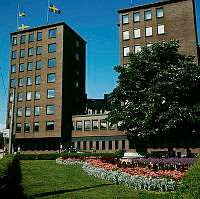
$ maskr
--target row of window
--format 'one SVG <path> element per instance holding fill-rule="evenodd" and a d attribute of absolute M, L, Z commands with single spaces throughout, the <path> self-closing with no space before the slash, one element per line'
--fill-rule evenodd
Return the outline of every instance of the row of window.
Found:
<path fill-rule="evenodd" d="M 52 59 L 48 59 L 48 67 L 51 68 L 56 66 L 56 58 L 50 58 Z M 36 61 L 35 65 L 35 69 L 38 70 L 40 70 L 42 67 L 42 62 L 40 61 Z M 28 62 L 27 65 L 27 71 L 32 71 L 33 69 L 33 64 L 32 62 Z M 25 70 L 25 65 L 24 63 L 20 63 L 19 66 L 19 72 L 24 72 Z M 11 73 L 16 73 L 17 69 L 16 64 L 12 65 L 11 66 Z"/>
<path fill-rule="evenodd" d="M 157 25 L 157 34 L 160 35 L 165 33 L 165 27 L 162 23 L 161 25 Z M 151 27 L 145 27 L 145 35 L 146 37 L 153 36 L 153 28 Z M 141 38 L 141 29 L 134 29 L 133 31 L 133 35 L 135 39 L 140 38 Z M 130 38 L 129 34 L 129 30 L 125 30 L 127 31 L 123 31 L 123 40 L 129 40 Z"/>
<path fill-rule="evenodd" d="M 152 18 L 152 10 L 148 10 L 144 11 L 144 20 L 151 20 Z M 158 18 L 162 18 L 164 15 L 163 8 L 157 8 L 156 11 L 156 17 Z M 141 13 L 139 12 L 135 12 L 137 13 L 133 13 L 133 22 L 138 22 L 140 21 Z M 129 22 L 129 14 L 124 14 L 126 15 L 122 15 L 122 23 L 124 24 L 128 24 Z"/>
<path fill-rule="evenodd" d="M 54 121 L 47 121 L 46 124 L 46 130 L 54 130 Z M 29 123 L 24 123 L 24 133 L 29 133 L 31 129 L 31 124 Z M 40 126 L 39 122 L 34 122 L 33 125 L 33 132 L 39 132 Z M 21 133 L 22 131 L 22 124 L 20 123 L 16 123 L 16 133 Z"/>
<path fill-rule="evenodd" d="M 109 123 L 104 119 L 100 119 L 102 120 L 94 120 L 90 121 L 90 120 L 79 121 L 73 122 L 73 130 L 81 131 L 83 130 L 87 131 L 94 130 L 102 129 L 101 130 L 111 129 L 115 129 L 115 125 L 111 125 L 111 123 Z"/>
<path fill-rule="evenodd" d="M 55 114 L 55 106 L 53 105 L 47 105 L 46 108 L 46 115 L 51 115 Z M 40 116 L 40 109 L 43 108 L 39 106 L 35 106 L 34 109 L 34 116 Z M 31 107 L 25 107 L 25 117 L 30 117 L 31 115 Z M 15 116 L 19 117 L 22 117 L 23 115 L 23 108 L 21 107 L 19 108 L 17 108 L 17 115 Z M 12 109 L 9 109 L 9 115 L 7 116 L 11 117 L 12 113 Z"/>
<path fill-rule="evenodd" d="M 56 43 L 51 43 L 53 44 L 48 44 L 48 52 L 51 53 L 56 52 Z M 42 53 L 42 46 L 37 46 L 36 51 L 36 55 L 41 55 Z M 32 47 L 30 48 L 28 48 L 28 56 L 33 56 L 34 54 L 34 48 Z M 12 51 L 11 57 L 12 59 L 16 59 L 17 57 L 17 50 L 13 50 L 15 51 Z M 19 55 L 21 58 L 25 56 L 25 49 L 20 49 L 20 55 Z"/>
<path fill-rule="evenodd" d="M 55 91 L 54 89 L 51 89 L 47 90 L 47 99 L 55 98 Z M 17 100 L 18 102 L 22 102 L 23 100 L 23 92 L 18 92 L 17 95 Z M 34 99 L 36 100 L 40 100 L 41 97 L 40 92 L 41 91 L 35 91 L 34 94 Z M 30 101 L 32 98 L 32 92 L 26 92 L 26 101 Z M 13 94 L 14 93 L 10 93 L 9 96 L 9 102 L 13 102 L 14 99 Z"/>
<path fill-rule="evenodd" d="M 106 142 L 108 143 L 108 148 L 109 150 L 113 150 L 113 149 L 117 150 L 119 149 L 119 144 L 121 141 L 121 147 L 120 147 L 121 149 L 125 149 L 126 145 L 126 144 L 125 140 L 120 140 L 122 141 L 116 140 L 114 142 L 114 147 L 113 145 L 113 141 L 109 140 L 111 141 L 94 141 L 89 141 L 89 150 L 106 150 Z M 82 150 L 87 150 L 87 141 L 83 141 L 82 143 L 82 147 L 81 147 L 81 143 L 82 142 L 78 141 L 76 143 L 77 148 L 82 148 L 84 149 Z M 72 146 L 75 147 L 75 143 L 73 142 L 72 141 Z M 94 143 L 94 142 L 95 142 L 95 146 Z"/>
<path fill-rule="evenodd" d="M 56 34 L 57 30 L 56 29 L 53 29 L 49 30 L 49 32 L 48 37 L 51 38 L 56 38 Z M 34 40 L 34 35 L 35 34 L 31 33 L 28 35 L 28 42 L 33 42 Z M 23 44 L 26 42 L 26 35 L 22 35 L 20 38 L 20 43 Z M 42 39 L 42 32 L 37 32 L 37 41 L 43 40 Z M 13 45 L 17 45 L 18 43 L 18 39 L 17 37 L 13 37 L 12 42 Z"/>
<path fill-rule="evenodd" d="M 47 83 L 54 83 L 56 80 L 56 74 L 54 73 L 50 73 L 52 74 L 47 74 Z M 18 78 L 18 87 L 23 87 L 25 84 L 25 78 Z M 41 76 L 39 75 L 40 76 L 35 76 L 35 85 L 40 85 L 41 83 Z M 27 77 L 26 85 L 31 86 L 33 81 L 33 78 L 31 77 Z M 10 88 L 12 88 L 16 87 L 16 81 L 15 79 L 11 79 L 10 82 Z"/>

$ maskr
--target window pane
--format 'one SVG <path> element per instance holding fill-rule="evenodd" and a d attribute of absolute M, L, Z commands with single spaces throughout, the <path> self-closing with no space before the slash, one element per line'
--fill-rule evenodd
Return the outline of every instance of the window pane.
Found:
<path fill-rule="evenodd" d="M 28 56 L 32 56 L 33 54 L 33 48 L 29 48 L 28 51 Z"/>
<path fill-rule="evenodd" d="M 47 98 L 54 98 L 55 96 L 55 90 L 47 90 Z"/>
<path fill-rule="evenodd" d="M 51 58 L 53 59 L 49 59 L 48 62 L 48 67 L 55 67 L 56 65 L 56 58 Z"/>
<path fill-rule="evenodd" d="M 12 65 L 11 68 L 11 73 L 15 73 L 16 71 L 16 65 Z"/>
<path fill-rule="evenodd" d="M 164 34 L 165 33 L 164 29 L 164 25 L 158 25 L 158 34 Z"/>
<path fill-rule="evenodd" d="M 46 122 L 46 130 L 54 130 L 54 121 L 48 121 L 50 122 Z"/>
<path fill-rule="evenodd" d="M 76 61 L 79 61 L 80 60 L 80 56 L 77 52 L 75 55 Z"/>
<path fill-rule="evenodd" d="M 122 23 L 125 24 L 129 23 L 128 16 L 129 15 L 123 15 L 122 18 Z"/>
<path fill-rule="evenodd" d="M 38 46 L 37 49 L 36 53 L 37 55 L 41 55 L 42 53 L 42 46 Z"/>
<path fill-rule="evenodd" d="M 80 44 L 79 40 L 76 40 L 75 43 L 76 47 L 79 47 L 80 45 Z"/>
<path fill-rule="evenodd" d="M 19 64 L 19 72 L 23 72 L 24 70 L 24 63 L 20 63 L 22 64 Z"/>
<path fill-rule="evenodd" d="M 100 120 L 100 129 L 106 129 L 106 120 Z"/>
<path fill-rule="evenodd" d="M 21 37 L 21 44 L 24 44 L 26 39 L 26 36 L 24 35 L 22 36 Z"/>
<path fill-rule="evenodd" d="M 51 29 L 53 30 L 49 30 L 49 38 L 55 38 L 56 36 L 56 29 Z"/>
<path fill-rule="evenodd" d="M 31 100 L 31 92 L 27 92 L 26 95 L 26 100 Z"/>
<path fill-rule="evenodd" d="M 49 44 L 48 47 L 48 52 L 56 52 L 56 44 Z"/>
<path fill-rule="evenodd" d="M 163 17 L 163 8 L 160 8 L 156 9 L 157 18 L 159 18 Z"/>
<path fill-rule="evenodd" d="M 32 70 L 32 62 L 28 62 L 28 65 L 27 70 L 30 71 Z"/>
<path fill-rule="evenodd" d="M 39 122 L 34 122 L 33 129 L 34 132 L 38 132 L 39 130 Z"/>
<path fill-rule="evenodd" d="M 48 74 L 47 77 L 47 82 L 50 83 L 55 82 L 56 78 L 56 76 L 53 72 L 52 74 Z"/>
<path fill-rule="evenodd" d="M 116 151 L 119 147 L 119 145 L 118 140 L 115 140 L 115 149 Z"/>
<path fill-rule="evenodd" d="M 98 129 L 98 120 L 93 120 L 92 123 L 92 129 L 95 129 L 93 130 Z"/>
<path fill-rule="evenodd" d="M 26 107 L 25 112 L 25 116 L 29 117 L 31 113 L 31 108 L 30 107 Z"/>
<path fill-rule="evenodd" d="M 36 61 L 36 70 L 40 70 L 41 68 L 41 61 Z"/>
<path fill-rule="evenodd" d="M 39 116 L 40 114 L 40 107 L 36 106 L 35 108 L 34 106 L 34 114 L 35 116 Z"/>
<path fill-rule="evenodd" d="M 26 50 L 22 49 L 20 51 L 20 57 L 24 57 L 25 55 L 25 51 Z"/>
<path fill-rule="evenodd" d="M 40 40 L 42 40 L 42 32 L 38 32 L 37 34 L 37 38 L 38 42 Z"/>
<path fill-rule="evenodd" d="M 96 141 L 96 150 L 99 150 L 99 141 Z"/>
<path fill-rule="evenodd" d="M 17 97 L 17 101 L 19 101 L 19 102 L 23 100 L 23 93 L 21 92 L 19 92 Z"/>
<path fill-rule="evenodd" d="M 129 52 L 129 47 L 124 47 L 123 49 L 124 53 L 123 51 L 124 56 L 128 56 L 128 55 L 130 51 Z"/>
<path fill-rule="evenodd" d="M 55 106 L 53 105 L 48 105 L 46 108 L 46 113 L 47 115 L 51 115 L 55 113 Z"/>
<path fill-rule="evenodd" d="M 110 122 L 109 123 L 109 129 L 115 129 L 115 126 L 117 125 L 115 125 Z"/>
<path fill-rule="evenodd" d="M 36 76 L 35 79 L 35 84 L 38 85 L 41 83 L 41 76 Z"/>
<path fill-rule="evenodd" d="M 32 77 L 27 77 L 27 83 L 28 87 L 30 85 L 32 85 Z"/>
<path fill-rule="evenodd" d="M 14 98 L 13 93 L 10 93 L 9 96 L 9 102 L 13 102 Z"/>
<path fill-rule="evenodd" d="M 26 133 L 30 132 L 30 123 L 25 123 L 24 126 L 24 132 Z"/>
<path fill-rule="evenodd" d="M 17 123 L 16 126 L 16 131 L 17 133 L 21 132 L 21 127 L 22 127 L 21 123 Z"/>
<path fill-rule="evenodd" d="M 134 13 L 133 16 L 133 21 L 135 22 L 139 22 L 140 20 L 140 13 Z"/>
<path fill-rule="evenodd" d="M 82 130 L 82 121 L 77 121 L 76 124 L 76 130 Z"/>
<path fill-rule="evenodd" d="M 145 31 L 146 36 L 152 36 L 152 27 L 147 27 L 146 26 Z"/>
<path fill-rule="evenodd" d="M 136 53 L 141 51 L 141 46 L 139 45 L 135 45 L 134 49 L 135 47 L 134 52 Z"/>
<path fill-rule="evenodd" d="M 35 91 L 35 98 L 36 100 L 40 99 L 40 91 Z"/>
<path fill-rule="evenodd" d="M 129 38 L 129 31 L 124 31 L 123 34 L 123 40 L 128 40 Z"/>
<path fill-rule="evenodd" d="M 112 141 L 109 141 L 109 150 L 112 150 Z"/>
<path fill-rule="evenodd" d="M 105 141 L 102 141 L 102 150 L 105 150 Z"/>
<path fill-rule="evenodd" d="M 122 140 L 122 149 L 125 149 L 125 140 Z"/>
<path fill-rule="evenodd" d="M 15 79 L 11 79 L 10 82 L 10 88 L 14 88 L 15 86 Z"/>
<path fill-rule="evenodd" d="M 20 117 L 22 116 L 22 108 L 18 108 L 17 111 L 17 116 Z"/>
<path fill-rule="evenodd" d="M 17 51 L 12 51 L 12 59 L 16 59 L 17 53 Z"/>
<path fill-rule="evenodd" d="M 21 87 L 24 85 L 24 78 L 19 78 L 18 81 L 18 86 Z"/>
<path fill-rule="evenodd" d="M 17 43 L 17 37 L 13 37 L 13 45 L 16 45 Z"/>
<path fill-rule="evenodd" d="M 90 120 L 86 120 L 85 122 L 84 120 L 84 130 L 90 130 Z"/>
<path fill-rule="evenodd" d="M 144 14 L 144 19 L 147 20 L 151 19 L 151 10 L 147 10 L 149 11 L 145 11 Z"/>
<path fill-rule="evenodd" d="M 140 38 L 141 34 L 140 36 L 140 29 L 134 29 L 134 38 Z"/>
<path fill-rule="evenodd" d="M 29 42 L 33 41 L 34 39 L 34 35 L 33 34 L 29 34 Z"/>

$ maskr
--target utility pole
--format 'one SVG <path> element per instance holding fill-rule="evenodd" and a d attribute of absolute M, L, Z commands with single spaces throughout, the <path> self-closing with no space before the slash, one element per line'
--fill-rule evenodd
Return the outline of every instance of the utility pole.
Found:
<path fill-rule="evenodd" d="M 13 131 L 14 119 L 14 115 L 15 101 L 15 88 L 13 88 L 13 98 L 12 105 L 12 109 L 10 110 L 12 110 L 11 114 L 12 112 L 11 116 L 10 125 L 9 140 L 9 154 L 12 154 L 12 145 Z"/>

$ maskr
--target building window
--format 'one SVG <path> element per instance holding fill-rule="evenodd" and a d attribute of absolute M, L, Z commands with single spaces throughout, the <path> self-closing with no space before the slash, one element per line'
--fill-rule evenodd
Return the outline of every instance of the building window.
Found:
<path fill-rule="evenodd" d="M 19 66 L 19 72 L 24 72 L 24 63 L 20 63 Z"/>
<path fill-rule="evenodd" d="M 140 20 L 140 13 L 138 12 L 136 13 L 134 13 L 133 16 L 133 21 L 135 22 L 139 22 Z"/>
<path fill-rule="evenodd" d="M 22 108 L 17 108 L 17 117 L 22 117 Z"/>
<path fill-rule="evenodd" d="M 163 9 L 164 8 L 157 8 L 156 10 L 156 14 L 157 18 L 162 18 L 164 16 Z"/>
<path fill-rule="evenodd" d="M 79 85 L 78 81 L 76 81 L 75 86 L 77 89 L 79 86 Z"/>
<path fill-rule="evenodd" d="M 129 22 L 128 14 L 126 15 L 122 15 L 122 23 L 124 24 L 128 24 Z"/>
<path fill-rule="evenodd" d="M 33 56 L 33 48 L 29 48 L 28 51 L 28 56 Z"/>
<path fill-rule="evenodd" d="M 11 79 L 10 82 L 10 88 L 14 88 L 15 86 L 15 79 Z"/>
<path fill-rule="evenodd" d="M 37 55 L 41 55 L 42 53 L 42 46 L 37 46 L 36 53 Z"/>
<path fill-rule="evenodd" d="M 38 32 L 37 35 L 37 39 L 38 41 L 42 40 L 42 32 Z"/>
<path fill-rule="evenodd" d="M 26 100 L 29 101 L 31 100 L 31 92 L 27 92 L 26 95 Z"/>
<path fill-rule="evenodd" d="M 93 150 L 93 141 L 90 141 L 89 144 L 89 149 L 92 150 Z"/>
<path fill-rule="evenodd" d="M 129 38 L 129 30 L 125 31 L 123 33 L 123 40 L 128 40 Z"/>
<path fill-rule="evenodd" d="M 12 51 L 12 59 L 16 59 L 17 53 L 17 51 Z"/>
<path fill-rule="evenodd" d="M 33 131 L 35 132 L 39 132 L 39 122 L 34 122 L 33 127 Z"/>
<path fill-rule="evenodd" d="M 47 105 L 46 108 L 46 114 L 49 115 L 53 115 L 55 112 L 55 106 L 53 105 Z"/>
<path fill-rule="evenodd" d="M 24 78 L 19 78 L 18 81 L 18 86 L 21 87 L 24 85 Z"/>
<path fill-rule="evenodd" d="M 35 76 L 35 83 L 36 85 L 40 85 L 41 81 L 41 76 Z"/>
<path fill-rule="evenodd" d="M 8 117 L 11 118 L 12 116 L 12 109 L 9 109 L 8 112 Z"/>
<path fill-rule="evenodd" d="M 13 102 L 14 98 L 13 93 L 10 93 L 9 96 L 9 102 Z"/>
<path fill-rule="evenodd" d="M 26 37 L 24 34 L 22 37 L 21 35 L 21 39 L 20 43 L 23 44 L 25 43 Z"/>
<path fill-rule="evenodd" d="M 40 91 L 35 91 L 35 95 L 34 99 L 37 100 L 41 99 L 40 98 Z"/>
<path fill-rule="evenodd" d="M 30 131 L 30 123 L 25 123 L 24 126 L 24 131 L 25 133 L 29 133 Z"/>
<path fill-rule="evenodd" d="M 77 121 L 76 124 L 76 130 L 82 130 L 82 121 Z"/>
<path fill-rule="evenodd" d="M 34 108 L 34 114 L 35 116 L 39 116 L 40 114 L 40 107 L 36 106 Z"/>
<path fill-rule="evenodd" d="M 115 140 L 115 150 L 118 150 L 119 149 L 119 145 L 118 140 Z"/>
<path fill-rule="evenodd" d="M 32 62 L 28 62 L 27 70 L 30 71 L 32 71 Z"/>
<path fill-rule="evenodd" d="M 107 128 L 111 129 L 115 129 L 115 125 L 110 122 L 109 123 L 109 127 Z"/>
<path fill-rule="evenodd" d="M 11 65 L 11 73 L 15 73 L 16 71 L 16 65 Z"/>
<path fill-rule="evenodd" d="M 32 42 L 34 39 L 34 34 L 32 33 L 30 34 L 29 35 L 29 42 Z"/>
<path fill-rule="evenodd" d="M 112 150 L 112 141 L 109 141 L 109 150 Z"/>
<path fill-rule="evenodd" d="M 27 84 L 28 86 L 32 85 L 32 77 L 27 77 Z"/>
<path fill-rule="evenodd" d="M 36 61 L 36 70 L 40 70 L 41 68 L 41 61 Z"/>
<path fill-rule="evenodd" d="M 85 140 L 83 143 L 83 150 L 86 150 L 87 142 Z"/>
<path fill-rule="evenodd" d="M 102 141 L 102 150 L 105 150 L 105 141 Z"/>
<path fill-rule="evenodd" d="M 136 53 L 141 51 L 141 46 L 139 45 L 135 45 L 134 48 L 134 52 Z"/>
<path fill-rule="evenodd" d="M 75 53 L 75 57 L 76 61 L 79 61 L 80 59 L 80 55 L 77 53 Z"/>
<path fill-rule="evenodd" d="M 165 33 L 164 26 L 165 25 L 159 25 L 158 24 L 157 29 L 159 36 L 160 34 L 164 34 Z"/>
<path fill-rule="evenodd" d="M 80 43 L 79 40 L 76 39 L 75 42 L 76 47 L 80 47 Z"/>
<path fill-rule="evenodd" d="M 123 49 L 123 53 L 124 57 L 129 56 L 129 51 L 130 53 L 129 47 L 124 47 Z"/>
<path fill-rule="evenodd" d="M 54 121 L 49 121 L 47 122 L 46 123 L 46 130 L 54 130 Z"/>
<path fill-rule="evenodd" d="M 146 11 L 144 13 L 144 19 L 146 20 L 150 20 L 152 17 L 152 11 L 150 10 Z"/>
<path fill-rule="evenodd" d="M 13 45 L 17 45 L 18 40 L 17 37 L 13 37 L 12 43 Z"/>
<path fill-rule="evenodd" d="M 80 141 L 78 141 L 77 144 L 77 148 L 80 148 Z M 73 145 L 73 144 L 72 143 L 72 145 Z"/>
<path fill-rule="evenodd" d="M 48 47 L 48 52 L 51 53 L 52 52 L 56 52 L 56 43 L 52 43 L 54 44 L 49 44 Z"/>
<path fill-rule="evenodd" d="M 21 92 L 19 92 L 17 98 L 18 103 L 19 102 L 23 101 L 23 93 Z"/>
<path fill-rule="evenodd" d="M 54 73 L 50 74 L 48 74 L 47 77 L 47 81 L 48 83 L 52 83 L 55 82 L 56 78 L 56 74 Z"/>
<path fill-rule="evenodd" d="M 84 123 L 84 130 L 87 130 L 85 131 L 90 130 L 90 120 L 85 120 Z"/>
<path fill-rule="evenodd" d="M 152 27 L 145 27 L 145 34 L 148 38 L 148 36 L 152 36 L 153 35 L 152 31 Z"/>
<path fill-rule="evenodd" d="M 141 29 L 134 29 L 134 38 L 137 39 L 135 38 L 140 38 L 141 37 L 140 30 Z"/>
<path fill-rule="evenodd" d="M 122 140 L 122 149 L 125 149 L 125 140 Z"/>
<path fill-rule="evenodd" d="M 147 45 L 145 46 L 149 47 L 153 45 L 152 43 L 145 44 Z"/>
<path fill-rule="evenodd" d="M 104 120 L 100 120 L 100 129 L 106 129 L 106 120 L 102 119 Z"/>
<path fill-rule="evenodd" d="M 48 67 L 51 68 L 56 66 L 56 58 L 50 58 L 52 59 L 48 59 Z"/>
<path fill-rule="evenodd" d="M 49 38 L 56 38 L 56 29 L 52 29 L 50 30 L 49 31 Z"/>
<path fill-rule="evenodd" d="M 25 115 L 26 117 L 30 117 L 31 113 L 31 108 L 30 107 L 26 107 L 25 110 Z"/>
<path fill-rule="evenodd" d="M 20 51 L 20 57 L 24 57 L 25 55 L 25 51 L 26 50 L 22 49 Z"/>
<path fill-rule="evenodd" d="M 98 129 L 98 120 L 92 120 L 92 129 L 94 130 Z"/>
<path fill-rule="evenodd" d="M 55 90 L 53 89 L 49 89 L 51 90 L 47 90 L 47 97 L 48 99 L 56 97 L 55 96 Z"/>
<path fill-rule="evenodd" d="M 20 124 L 22 123 L 16 123 L 16 132 L 19 133 L 21 132 L 22 125 Z"/>
<path fill-rule="evenodd" d="M 99 141 L 96 141 L 96 150 L 99 150 Z"/>

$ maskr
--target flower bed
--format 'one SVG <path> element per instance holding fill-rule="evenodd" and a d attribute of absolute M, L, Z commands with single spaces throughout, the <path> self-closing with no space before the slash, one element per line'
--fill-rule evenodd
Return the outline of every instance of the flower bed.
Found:
<path fill-rule="evenodd" d="M 92 176 L 98 177 L 102 179 L 108 180 L 117 184 L 120 184 L 131 187 L 135 189 L 141 189 L 159 191 L 174 191 L 180 183 L 182 178 L 186 174 L 176 170 L 171 171 L 169 170 L 159 170 L 155 171 L 152 169 L 138 167 L 130 168 L 121 168 L 116 165 L 104 162 L 99 158 L 92 158 L 94 159 L 89 158 L 81 159 L 69 158 L 67 159 L 59 158 L 55 161 L 59 164 L 72 165 L 81 165 L 85 172 Z"/>

